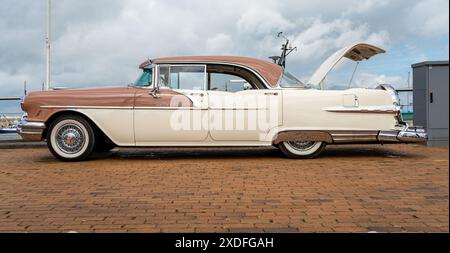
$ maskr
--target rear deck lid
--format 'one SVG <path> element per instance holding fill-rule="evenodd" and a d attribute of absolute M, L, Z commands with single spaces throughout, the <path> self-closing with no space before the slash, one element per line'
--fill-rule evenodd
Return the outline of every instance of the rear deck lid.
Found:
<path fill-rule="evenodd" d="M 367 60 L 376 55 L 381 53 L 385 53 L 385 50 L 370 44 L 364 43 L 356 43 L 341 49 L 336 52 L 323 62 L 320 66 L 314 73 L 311 77 L 308 83 L 315 86 L 319 85 L 322 89 L 322 84 L 324 80 L 328 74 L 336 65 L 343 57 L 347 58 L 354 61 L 358 61 Z"/>

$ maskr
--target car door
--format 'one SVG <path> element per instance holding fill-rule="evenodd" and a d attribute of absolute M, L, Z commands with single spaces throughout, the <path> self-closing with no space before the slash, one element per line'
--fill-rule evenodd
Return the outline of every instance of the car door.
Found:
<path fill-rule="evenodd" d="M 271 129 L 280 125 L 281 121 L 281 115 L 280 111 L 282 94 L 279 90 L 258 89 L 250 83 L 237 75 L 221 73 L 209 73 L 209 88 L 208 93 L 209 101 L 209 130 L 211 138 L 215 141 L 237 141 L 254 142 L 263 141 Z"/>
<path fill-rule="evenodd" d="M 202 141 L 206 139 L 208 134 L 207 118 L 208 112 L 208 98 L 206 90 L 206 66 L 202 65 L 193 65 L 186 64 L 182 65 L 156 65 L 154 69 L 156 73 L 154 76 L 154 89 L 145 89 L 137 92 L 135 98 L 134 116 L 136 145 L 154 145 L 158 144 L 165 145 L 179 145 L 183 143 Z"/>

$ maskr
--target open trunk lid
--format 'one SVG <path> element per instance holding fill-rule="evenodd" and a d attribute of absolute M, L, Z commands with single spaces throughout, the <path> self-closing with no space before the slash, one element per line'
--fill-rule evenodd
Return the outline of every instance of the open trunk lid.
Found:
<path fill-rule="evenodd" d="M 341 59 L 345 57 L 354 61 L 358 61 L 367 60 L 375 55 L 382 53 L 385 53 L 385 50 L 370 44 L 364 43 L 356 43 L 349 46 L 345 47 L 341 49 L 336 52 L 323 62 L 320 66 L 314 73 L 311 77 L 308 83 L 309 84 L 323 88 L 323 82 L 328 74 L 336 65 Z"/>

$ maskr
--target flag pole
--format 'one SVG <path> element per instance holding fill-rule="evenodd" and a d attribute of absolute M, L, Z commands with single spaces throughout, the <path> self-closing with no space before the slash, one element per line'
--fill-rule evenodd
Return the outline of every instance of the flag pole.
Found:
<path fill-rule="evenodd" d="M 51 0 L 48 0 L 47 9 L 47 27 L 46 46 L 46 75 L 45 90 L 49 90 L 50 88 L 50 53 L 51 33 Z"/>

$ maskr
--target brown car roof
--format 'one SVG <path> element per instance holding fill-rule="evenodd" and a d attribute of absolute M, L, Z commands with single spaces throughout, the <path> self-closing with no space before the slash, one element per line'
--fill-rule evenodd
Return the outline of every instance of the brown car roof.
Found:
<path fill-rule="evenodd" d="M 230 63 L 242 65 L 251 68 L 257 72 L 268 82 L 271 87 L 276 87 L 282 73 L 282 69 L 279 65 L 263 60 L 248 57 L 230 56 L 182 56 L 180 57 L 171 57 L 157 58 L 152 60 L 152 63 L 181 63 L 185 62 L 196 63 L 194 62 L 209 63 L 213 62 L 216 63 Z M 150 62 L 146 61 L 138 67 L 143 68 L 150 64 Z"/>

